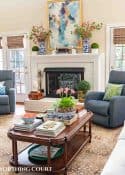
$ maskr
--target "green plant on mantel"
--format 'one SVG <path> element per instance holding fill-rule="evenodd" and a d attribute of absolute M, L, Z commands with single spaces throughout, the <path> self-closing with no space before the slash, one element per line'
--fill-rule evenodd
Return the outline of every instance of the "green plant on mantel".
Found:
<path fill-rule="evenodd" d="M 99 44 L 97 43 L 92 43 L 91 46 L 92 49 L 98 49 L 99 48 Z"/>
<path fill-rule="evenodd" d="M 39 51 L 39 47 L 37 46 L 33 46 L 32 49 L 32 51 L 37 51 L 35 52 Z"/>

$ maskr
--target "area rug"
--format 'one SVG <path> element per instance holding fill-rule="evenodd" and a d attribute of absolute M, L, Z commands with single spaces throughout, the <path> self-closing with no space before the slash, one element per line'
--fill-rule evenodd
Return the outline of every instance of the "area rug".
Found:
<path fill-rule="evenodd" d="M 92 142 L 87 144 L 74 160 L 68 169 L 68 175 L 100 175 L 101 172 L 110 154 L 116 143 L 118 135 L 119 135 L 121 128 L 122 127 L 115 129 L 107 129 L 93 124 L 92 127 Z M 9 167 L 9 159 L 11 155 L 11 142 L 9 138 L 7 136 L 7 132 L 8 130 L 13 124 L 17 119 L 17 117 L 13 117 L 12 115 L 0 116 L 0 168 L 3 167 Z M 9 175 L 16 174 L 13 172 L 1 172 L 0 170 L 0 175 Z M 23 143 L 19 142 L 19 149 L 20 149 L 25 146 L 25 143 Z M 19 175 L 24 175 L 28 174 L 33 175 L 37 173 L 19 173 Z"/>

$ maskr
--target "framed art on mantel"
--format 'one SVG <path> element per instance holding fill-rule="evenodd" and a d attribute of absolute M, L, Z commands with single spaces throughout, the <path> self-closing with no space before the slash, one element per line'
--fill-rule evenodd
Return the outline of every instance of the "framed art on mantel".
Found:
<path fill-rule="evenodd" d="M 48 0 L 48 4 L 49 22 L 49 29 L 51 30 L 50 43 L 50 48 L 54 49 L 57 48 L 66 48 L 76 47 L 80 44 L 79 43 L 77 36 L 74 32 L 75 28 L 74 27 L 75 24 L 80 24 L 82 21 L 82 0 Z"/>

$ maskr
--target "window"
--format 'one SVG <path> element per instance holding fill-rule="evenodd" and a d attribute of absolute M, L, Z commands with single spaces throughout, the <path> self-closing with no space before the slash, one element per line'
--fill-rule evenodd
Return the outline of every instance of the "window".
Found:
<path fill-rule="evenodd" d="M 0 37 L 0 69 L 3 69 L 3 51 L 1 43 L 2 39 L 2 37 Z"/>
<path fill-rule="evenodd" d="M 24 50 L 22 49 L 9 49 L 9 56 L 10 62 L 9 60 L 10 67 L 9 65 L 10 69 L 11 69 L 15 70 L 16 80 L 16 90 L 17 94 L 24 94 L 25 92 L 24 79 L 25 81 L 24 74 Z"/>
<path fill-rule="evenodd" d="M 117 69 L 125 69 L 125 28 L 117 28 L 113 29 L 113 36 L 114 52 L 114 67 Z"/>
<path fill-rule="evenodd" d="M 25 69 L 24 71 L 25 63 L 25 58 L 23 42 L 23 37 L 25 36 L 10 36 L 8 37 L 7 38 L 8 53 L 9 63 L 9 68 L 15 70 L 16 80 L 16 90 L 17 94 L 25 94 L 25 79 L 24 75 Z"/>
<path fill-rule="evenodd" d="M 11 70 L 15 71 L 15 79 L 16 97 L 16 101 L 19 102 L 24 102 L 24 99 L 27 98 L 27 94 L 26 91 L 28 92 L 30 88 L 30 81 L 29 76 L 30 78 L 29 72 L 29 68 L 30 62 L 28 58 L 29 52 L 29 38 L 28 33 L 23 33 L 25 32 L 19 33 L 21 32 L 17 32 L 13 33 L 1 33 L 0 38 L 0 69 L 13 69 Z"/>

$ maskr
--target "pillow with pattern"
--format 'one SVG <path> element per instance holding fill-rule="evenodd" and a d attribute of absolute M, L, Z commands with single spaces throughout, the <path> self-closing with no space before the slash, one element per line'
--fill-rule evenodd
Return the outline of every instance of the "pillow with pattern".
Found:
<path fill-rule="evenodd" d="M 6 86 L 4 86 L 0 85 L 0 95 L 6 95 Z"/>
<path fill-rule="evenodd" d="M 103 99 L 104 100 L 108 100 L 106 101 L 112 100 L 110 99 L 114 96 L 120 96 L 123 88 L 123 84 L 113 84 L 109 83 L 106 88 L 105 93 Z"/>
<path fill-rule="evenodd" d="M 5 82 L 6 81 L 0 81 L 0 86 L 3 86 Z"/>

